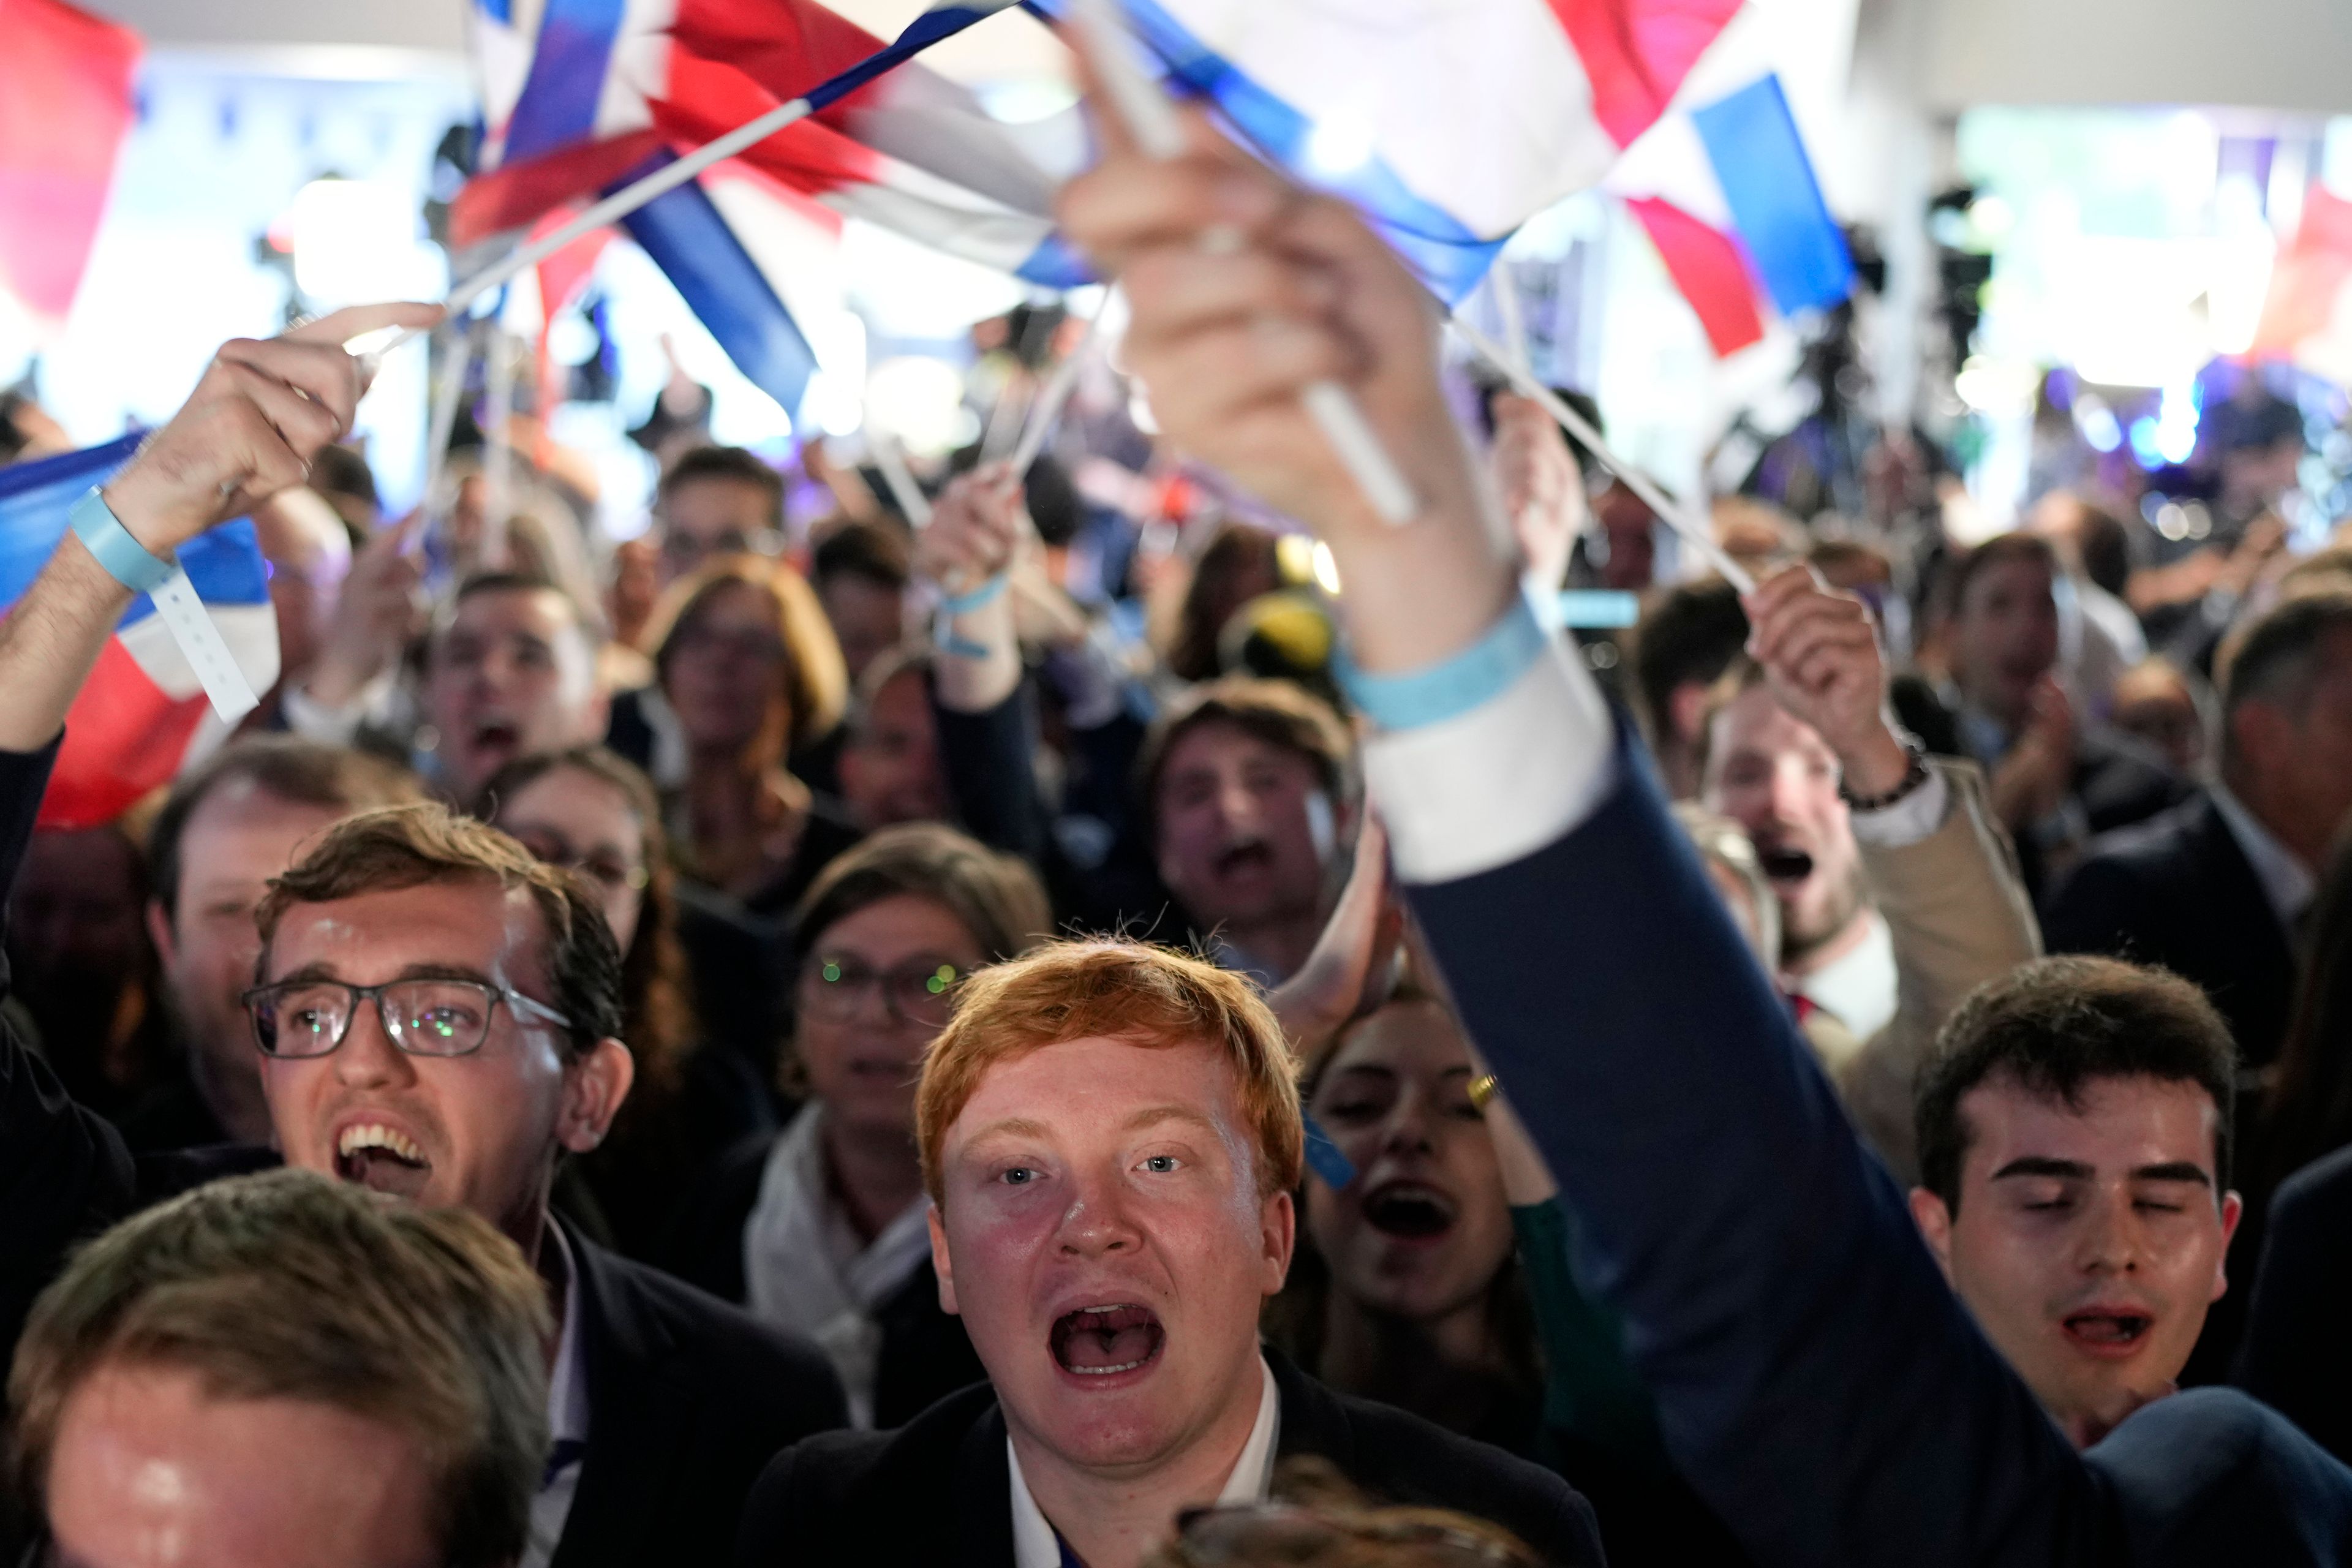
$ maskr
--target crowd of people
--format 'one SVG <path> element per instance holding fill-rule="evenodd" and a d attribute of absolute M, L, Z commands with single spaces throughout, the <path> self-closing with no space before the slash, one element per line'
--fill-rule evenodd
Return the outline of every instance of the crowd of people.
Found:
<path fill-rule="evenodd" d="M 9 900 L 0 1046 L 0 1329 L 11 1349 L 7 1546 L 63 1565 L 877 1563 L 2336 1563 L 2352 1548 L 2352 1355 L 2327 1319 L 2352 1265 L 2352 549 L 2284 549 L 2285 432 L 2254 385 L 2214 431 L 2215 525 L 2193 551 L 2166 546 L 2126 498 L 2052 488 L 2020 529 L 1965 546 L 1941 528 L 1933 485 L 1885 486 L 1886 516 L 1796 520 L 1749 500 L 1719 513 L 1718 543 L 1756 582 L 1666 577 L 1668 531 L 1527 400 L 1495 393 L 1465 429 L 1419 287 L 1349 211 L 1227 155 L 1198 118 L 1184 158 L 1145 160 L 1111 126 L 1060 216 L 1132 306 L 1120 359 L 1151 401 L 1158 442 L 1094 410 L 1026 475 L 975 451 L 937 475 L 919 526 L 816 447 L 795 475 L 667 427 L 651 531 L 600 552 L 560 461 L 498 497 L 474 462 L 419 516 L 384 521 L 345 437 L 365 381 L 345 342 L 437 310 L 370 306 L 223 349 L 185 405 L 112 480 L 0 627 L 0 878 Z M 251 512 L 273 557 L 285 673 L 246 728 L 117 824 L 36 828 L 67 714 L 131 595 L 118 565 Z M 1319 381 L 1350 390 L 1415 497 L 1412 523 L 1381 520 L 1301 402 Z M 1563 626 L 1564 588 L 1639 590 L 1630 630 Z"/>

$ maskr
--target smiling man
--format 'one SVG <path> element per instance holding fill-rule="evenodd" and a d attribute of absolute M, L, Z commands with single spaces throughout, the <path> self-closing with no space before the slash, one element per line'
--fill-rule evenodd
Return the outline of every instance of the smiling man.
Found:
<path fill-rule="evenodd" d="M 1955 1015 L 1918 1089 L 1916 1118 L 1924 1184 L 1910 1194 L 1913 1215 L 1945 1270 L 1984 1329 L 2078 1447 L 2095 1443 L 2142 1405 L 2172 1392 L 2212 1304 L 2226 1290 L 2223 1260 L 2242 1209 L 2238 1194 L 2225 1191 L 2234 1059 L 2228 1029 L 2197 988 L 2173 975 L 2104 959 L 2041 960 L 1981 990 Z"/>
<path fill-rule="evenodd" d="M 942 1401 L 896 1434 L 838 1434 L 810 1440 L 779 1458 L 752 1498 L 738 1563 L 852 1561 L 1131 1568 L 1169 1536 L 1185 1507 L 1263 1500 L 1277 1457 L 1320 1454 L 1377 1496 L 1459 1509 L 1506 1524 L 1553 1563 L 1598 1563 L 1591 1514 L 1581 1499 L 1552 1474 L 1381 1405 L 1333 1394 L 1258 1343 L 1259 1310 L 1282 1284 L 1293 1249 L 1304 1137 L 1291 1061 L 1278 1025 L 1249 983 L 1197 959 L 1135 943 L 1067 942 L 978 975 L 927 1058 L 918 1100 L 918 1137 L 933 1200 L 932 1243 L 943 1305 L 962 1316 L 991 1382 Z"/>

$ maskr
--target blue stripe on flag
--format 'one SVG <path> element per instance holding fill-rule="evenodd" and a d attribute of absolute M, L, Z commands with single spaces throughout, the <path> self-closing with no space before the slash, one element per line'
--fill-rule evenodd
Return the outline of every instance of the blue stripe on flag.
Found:
<path fill-rule="evenodd" d="M 70 509 L 91 486 L 103 483 L 131 458 L 144 437 L 135 433 L 98 447 L 0 469 L 0 606 L 12 605 L 29 586 L 68 529 Z M 253 523 L 242 518 L 221 524 L 182 547 L 178 557 L 201 598 L 210 604 L 263 604 L 268 600 L 267 574 Z M 118 625 L 129 626 L 153 613 L 152 602 L 143 595 L 135 599 Z"/>
<path fill-rule="evenodd" d="M 1784 316 L 1804 309 L 1828 309 L 1848 298 L 1856 276 L 1845 238 L 1828 210 L 1777 75 L 1769 75 L 1737 93 L 1691 113 L 1757 273 L 1775 305 Z"/>
<path fill-rule="evenodd" d="M 621 220 L 632 237 L 653 258 L 742 374 L 795 418 L 816 362 L 810 345 L 765 276 L 698 184 L 688 181 Z M 613 188 L 641 177 L 670 158 L 667 153 L 639 167 Z"/>
<path fill-rule="evenodd" d="M 1509 237 L 1483 238 L 1444 209 L 1412 192 L 1384 161 L 1374 158 L 1338 180 L 1314 169 L 1307 156 L 1315 124 L 1306 114 L 1214 52 L 1154 0 L 1119 0 L 1132 28 L 1173 79 L 1210 100 L 1241 135 L 1300 178 L 1345 198 L 1361 212 L 1436 293 L 1451 305 L 1467 297 L 1489 268 Z M 1066 0 L 1024 0 L 1028 9 L 1055 21 L 1063 16 Z"/>
<path fill-rule="evenodd" d="M 549 0 L 538 32 L 529 75 L 508 123 L 504 157 L 510 163 L 590 138 L 593 132 L 596 109 L 609 72 L 613 49 L 624 16 L 626 0 Z"/>
<path fill-rule="evenodd" d="M 1058 232 L 1048 235 L 1014 272 L 1023 280 L 1044 288 L 1068 289 L 1099 281 L 1084 259 Z"/>
<path fill-rule="evenodd" d="M 1015 0 L 955 0 L 932 5 L 915 18 L 892 43 L 803 95 L 816 110 L 845 98 L 931 45 L 955 34 L 1013 4 Z"/>

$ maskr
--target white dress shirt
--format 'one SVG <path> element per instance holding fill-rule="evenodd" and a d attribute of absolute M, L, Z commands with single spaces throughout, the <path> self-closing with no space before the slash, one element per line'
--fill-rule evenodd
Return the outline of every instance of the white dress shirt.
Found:
<path fill-rule="evenodd" d="M 1262 1393 L 1257 1416 L 1245 1445 L 1215 1502 L 1222 1506 L 1264 1501 L 1269 1493 L 1279 1433 L 1280 1398 L 1273 1375 L 1261 1356 Z M 1061 1568 L 1063 1558 L 1059 1539 L 1028 1489 L 1016 1449 L 1007 1436 L 1015 1568 Z"/>
<path fill-rule="evenodd" d="M 577 1489 L 591 1426 L 584 1353 L 581 1342 L 579 1272 L 561 1227 L 550 1221 L 543 1247 L 546 1268 L 563 1286 L 563 1310 L 554 1361 L 550 1374 L 547 1418 L 552 1446 L 548 1469 L 530 1506 L 528 1543 L 519 1568 L 546 1568 L 562 1536 Z"/>
<path fill-rule="evenodd" d="M 2283 844 L 2223 785 L 2217 781 L 2208 787 L 2211 799 L 2253 872 L 2284 931 L 2292 939 L 2299 921 L 2315 898 L 2318 885 L 2314 872 Z"/>
<path fill-rule="evenodd" d="M 775 1142 L 743 1237 L 747 1303 L 755 1317 L 810 1337 L 824 1350 L 843 1382 L 854 1426 L 865 1430 L 874 1425 L 874 1394 L 882 1345 L 882 1330 L 876 1315 L 929 1258 L 928 1197 L 918 1197 L 869 1243 L 861 1239 L 831 1194 L 823 1150 L 824 1107 L 811 1102 Z"/>

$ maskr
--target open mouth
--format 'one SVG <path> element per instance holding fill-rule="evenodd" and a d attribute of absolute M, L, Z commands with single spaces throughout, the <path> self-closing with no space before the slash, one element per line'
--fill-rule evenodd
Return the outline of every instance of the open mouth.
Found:
<path fill-rule="evenodd" d="M 2153 1328 L 2153 1318 L 2147 1314 L 2128 1310 L 2093 1310 L 2073 1314 L 2063 1320 L 2063 1325 L 2070 1339 L 2079 1347 L 2095 1354 L 2120 1357 L 2136 1352 Z"/>
<path fill-rule="evenodd" d="M 1236 844 L 1221 852 L 1216 858 L 1215 868 L 1219 875 L 1225 876 L 1244 871 L 1260 871 L 1271 868 L 1274 858 L 1271 846 L 1262 841 L 1252 840 Z"/>
<path fill-rule="evenodd" d="M 1447 1194 L 1421 1184 L 1402 1181 L 1378 1188 L 1365 1197 L 1363 1210 L 1367 1223 L 1384 1235 L 1404 1240 L 1431 1240 L 1444 1236 L 1454 1226 L 1457 1215 L 1456 1205 Z"/>
<path fill-rule="evenodd" d="M 476 724 L 473 732 L 473 745 L 479 752 L 510 753 L 520 749 L 521 741 L 520 727 L 517 724 L 504 720 L 493 720 Z"/>
<path fill-rule="evenodd" d="M 1155 1313 L 1146 1307 L 1130 1304 L 1108 1304 L 1067 1312 L 1055 1321 L 1051 1333 L 1051 1349 L 1062 1369 L 1080 1377 L 1108 1377 L 1141 1369 L 1160 1356 L 1166 1335 Z"/>
<path fill-rule="evenodd" d="M 431 1164 L 416 1143 L 395 1130 L 379 1123 L 360 1123 L 344 1128 L 337 1142 L 334 1171 L 341 1179 L 380 1192 L 412 1199 L 420 1194 L 431 1173 Z"/>
<path fill-rule="evenodd" d="M 1814 863 L 1811 856 L 1802 850 L 1783 847 L 1768 847 L 1760 846 L 1757 848 L 1759 864 L 1768 879 L 1775 882 L 1801 882 L 1811 874 Z"/>

